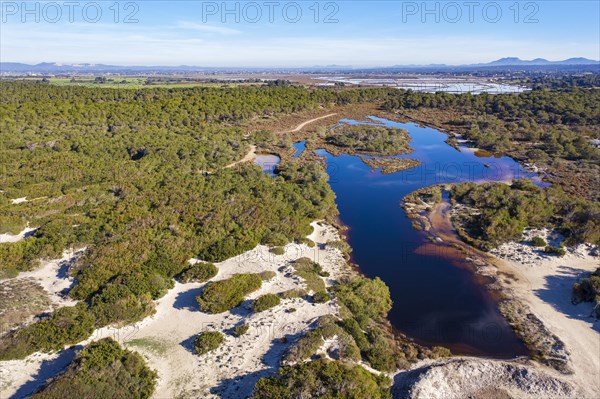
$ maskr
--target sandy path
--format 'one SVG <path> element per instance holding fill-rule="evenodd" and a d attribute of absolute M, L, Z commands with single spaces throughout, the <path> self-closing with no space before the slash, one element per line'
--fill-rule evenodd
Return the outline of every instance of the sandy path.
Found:
<path fill-rule="evenodd" d="M 307 125 L 316 121 L 327 118 L 338 114 L 336 113 L 332 113 L 327 115 L 326 115 L 308 120 L 301 123 L 295 128 L 294 129 L 281 132 L 282 133 L 290 133 L 297 132 L 304 128 Z"/>
<path fill-rule="evenodd" d="M 235 166 L 241 163 L 253 161 L 256 157 L 256 151 L 257 147 L 254 145 L 249 146 L 251 147 L 248 153 L 240 160 L 232 163 L 224 167 L 226 168 L 230 168 Z"/>

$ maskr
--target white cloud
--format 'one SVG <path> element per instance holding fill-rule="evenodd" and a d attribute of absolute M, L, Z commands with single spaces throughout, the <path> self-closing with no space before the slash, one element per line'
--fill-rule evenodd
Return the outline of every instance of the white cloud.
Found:
<path fill-rule="evenodd" d="M 242 32 L 238 30 L 222 26 L 218 26 L 206 24 L 202 24 L 186 21 L 178 21 L 177 25 L 179 28 L 192 30 L 202 32 L 209 33 L 213 33 L 223 35 L 236 35 Z"/>

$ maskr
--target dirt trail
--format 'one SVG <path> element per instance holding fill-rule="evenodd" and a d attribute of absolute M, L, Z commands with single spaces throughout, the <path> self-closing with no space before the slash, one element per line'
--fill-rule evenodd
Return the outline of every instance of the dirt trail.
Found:
<path fill-rule="evenodd" d="M 304 128 L 307 125 L 316 121 L 337 115 L 337 113 L 332 113 L 326 115 L 308 120 L 301 123 L 293 129 L 280 132 L 278 133 L 290 133 L 297 132 Z M 252 161 L 256 158 L 256 152 L 257 148 L 255 145 L 251 145 L 251 149 L 246 155 L 245 157 L 238 161 L 232 163 L 224 167 L 226 168 L 230 168 L 235 166 L 241 163 Z"/>
<path fill-rule="evenodd" d="M 295 128 L 294 129 L 281 132 L 282 133 L 290 133 L 297 132 L 304 128 L 307 125 L 316 121 L 327 118 L 338 114 L 336 113 L 332 113 L 327 115 L 326 115 L 308 120 L 300 124 Z"/>
<path fill-rule="evenodd" d="M 255 145 L 251 145 L 251 147 L 248 153 L 242 159 L 225 166 L 225 168 L 230 168 L 235 166 L 241 163 L 248 162 L 254 160 L 256 156 L 256 151 L 257 147 Z"/>

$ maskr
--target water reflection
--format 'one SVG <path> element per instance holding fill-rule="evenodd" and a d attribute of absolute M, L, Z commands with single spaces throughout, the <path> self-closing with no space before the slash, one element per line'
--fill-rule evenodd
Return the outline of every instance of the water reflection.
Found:
<path fill-rule="evenodd" d="M 275 170 L 277 166 L 281 160 L 279 156 L 271 154 L 258 154 L 255 158 L 254 163 L 260 166 L 263 171 L 264 172 L 274 177 L 276 175 Z"/>

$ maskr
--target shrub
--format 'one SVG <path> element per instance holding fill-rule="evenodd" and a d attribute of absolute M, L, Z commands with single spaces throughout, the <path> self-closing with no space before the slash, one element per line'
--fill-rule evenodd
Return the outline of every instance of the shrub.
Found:
<path fill-rule="evenodd" d="M 291 289 L 280 293 L 280 297 L 283 299 L 288 299 L 299 298 L 303 297 L 307 295 L 306 291 L 303 289 Z"/>
<path fill-rule="evenodd" d="M 264 272 L 259 273 L 259 277 L 264 281 L 266 281 L 270 280 L 276 276 L 276 273 L 273 271 L 262 271 Z"/>
<path fill-rule="evenodd" d="M 281 233 L 271 231 L 265 235 L 261 241 L 262 244 L 272 246 L 280 247 L 284 246 L 290 241 L 286 236 Z"/>
<path fill-rule="evenodd" d="M 218 268 L 212 263 L 204 262 L 200 262 L 191 266 L 179 275 L 179 279 L 182 283 L 199 282 L 203 282 L 207 281 L 216 276 L 218 272 Z"/>
<path fill-rule="evenodd" d="M 368 318 L 376 320 L 380 320 L 386 317 L 392 305 L 389 289 L 380 278 L 371 279 L 360 277 L 348 284 L 339 284 L 333 287 L 334 292 L 336 297 L 350 310 L 357 320 Z"/>
<path fill-rule="evenodd" d="M 561 257 L 565 255 L 566 253 L 565 249 L 564 248 L 552 246 L 549 245 L 545 247 L 544 252 L 549 254 L 553 254 L 558 256 Z"/>
<path fill-rule="evenodd" d="M 245 323 L 237 326 L 233 329 L 233 332 L 234 336 L 239 337 L 247 333 L 249 329 L 249 325 Z"/>
<path fill-rule="evenodd" d="M 276 306 L 280 304 L 280 299 L 278 295 L 272 294 L 265 294 L 256 299 L 253 304 L 253 310 L 256 312 L 261 312 Z"/>
<path fill-rule="evenodd" d="M 284 255 L 285 253 L 285 248 L 283 247 L 277 246 L 279 247 L 274 247 L 270 249 L 270 252 L 274 254 L 275 255 Z"/>
<path fill-rule="evenodd" d="M 115 323 L 122 325 L 130 324 L 140 320 L 154 313 L 155 305 L 149 294 L 144 294 L 137 296 L 130 291 L 128 287 L 120 284 L 110 284 L 99 294 L 93 297 L 90 309 L 96 319 L 96 326 L 103 326 Z"/>
<path fill-rule="evenodd" d="M 209 283 L 208 282 L 202 293 L 197 299 L 201 310 L 210 313 L 222 313 L 240 304 L 243 300 L 245 296 L 259 289 L 262 284 L 262 280 L 259 274 L 237 274 L 228 279 Z"/>
<path fill-rule="evenodd" d="M 342 320 L 340 324 L 344 329 L 346 331 L 351 335 L 361 351 L 366 351 L 369 346 L 369 342 L 366 335 L 356 320 L 352 318 L 348 318 Z"/>
<path fill-rule="evenodd" d="M 318 321 L 318 326 L 317 330 L 320 331 L 324 339 L 330 339 L 336 336 L 339 346 L 339 353 L 329 353 L 333 357 L 338 356 L 339 359 L 349 359 L 355 361 L 361 361 L 361 352 L 352 336 L 336 323 L 338 322 L 337 317 L 330 316 L 323 316 Z"/>
<path fill-rule="evenodd" d="M 451 351 L 447 348 L 439 346 L 434 346 L 431 351 L 431 357 L 435 359 L 438 358 L 448 357 L 452 356 L 452 355 Z"/>
<path fill-rule="evenodd" d="M 398 358 L 395 350 L 391 349 L 394 347 L 394 343 L 386 338 L 381 331 L 371 328 L 368 332 L 367 336 L 369 340 L 370 344 L 368 348 L 365 352 L 365 357 L 373 368 L 380 371 L 392 372 L 396 370 L 396 361 Z"/>
<path fill-rule="evenodd" d="M 209 331 L 198 334 L 194 341 L 194 349 L 198 355 L 203 355 L 207 353 L 215 350 L 221 345 L 224 340 L 224 336 L 221 332 L 215 331 Z"/>
<path fill-rule="evenodd" d="M 316 292 L 313 296 L 313 301 L 316 303 L 325 303 L 332 299 L 331 298 L 331 297 L 327 291 L 324 290 Z"/>
<path fill-rule="evenodd" d="M 336 361 L 318 360 L 281 368 L 276 376 L 260 379 L 256 384 L 252 399 L 310 398 L 368 399 L 391 399 L 390 387 L 391 382 L 387 377 L 374 375 L 358 365 L 351 365 Z"/>
<path fill-rule="evenodd" d="M 317 292 L 325 290 L 326 288 L 325 282 L 323 280 L 318 274 L 310 271 L 296 271 L 296 275 L 304 280 L 305 283 L 308 290 L 313 292 Z"/>
<path fill-rule="evenodd" d="M 596 302 L 595 311 L 596 318 L 600 318 L 600 268 L 591 273 L 590 277 L 582 279 L 580 282 L 574 284 L 572 290 L 572 303 L 577 304 L 581 302 Z"/>
<path fill-rule="evenodd" d="M 313 248 L 316 246 L 316 243 L 313 241 L 305 237 L 303 237 L 299 239 L 296 241 L 300 244 L 306 244 L 308 247 Z"/>
<path fill-rule="evenodd" d="M 41 399 L 56 399 L 68 397 L 77 398 L 136 398 L 143 399 L 151 397 L 155 389 L 157 376 L 156 372 L 147 367 L 141 355 L 121 348 L 119 344 L 110 338 L 106 338 L 90 344 L 78 353 L 77 357 L 64 373 L 60 374 L 49 382 L 41 391 L 33 395 L 32 398 Z"/>
<path fill-rule="evenodd" d="M 47 319 L 29 325 L 19 330 L 14 331 L 0 338 L 0 360 L 21 359 L 37 351 L 48 352 L 61 350 L 67 345 L 73 345 L 87 338 L 93 332 L 95 323 L 94 317 L 88 310 L 86 304 L 80 303 L 73 307 L 64 307 L 57 310 Z"/>
<path fill-rule="evenodd" d="M 305 360 L 314 355 L 317 350 L 323 345 L 324 341 L 320 330 L 316 329 L 308 332 L 297 341 L 295 345 L 291 346 L 282 361 L 285 364 L 289 364 L 299 362 Z"/>
<path fill-rule="evenodd" d="M 326 287 L 324 282 L 319 275 L 324 274 L 329 274 L 323 271 L 322 267 L 318 263 L 311 261 L 308 257 L 303 257 L 293 262 L 292 265 L 296 271 L 296 275 L 304 280 L 309 291 L 317 292 L 325 290 Z"/>
<path fill-rule="evenodd" d="M 542 237 L 536 236 L 534 237 L 533 237 L 531 241 L 533 246 L 538 247 L 543 247 L 547 246 L 547 244 L 545 240 Z"/>

